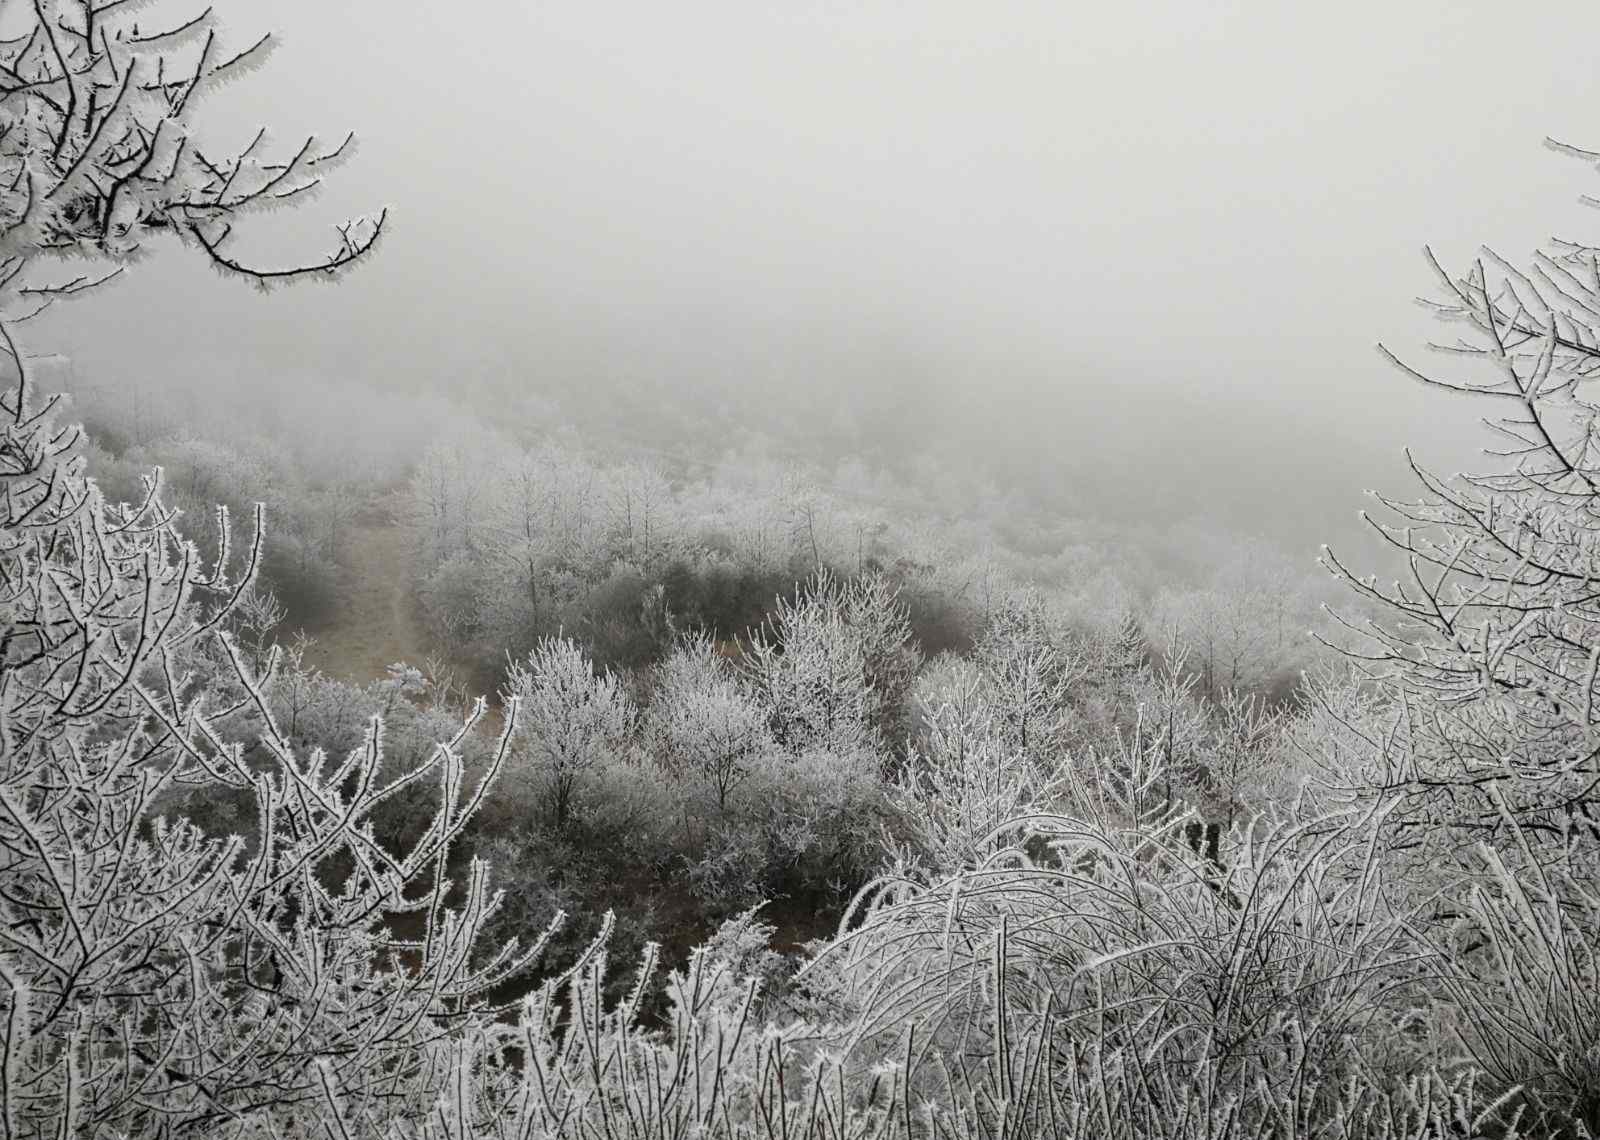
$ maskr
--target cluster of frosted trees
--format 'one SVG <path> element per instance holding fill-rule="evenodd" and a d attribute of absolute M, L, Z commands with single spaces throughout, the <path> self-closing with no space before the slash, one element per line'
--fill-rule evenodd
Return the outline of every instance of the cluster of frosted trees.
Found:
<path fill-rule="evenodd" d="M 1146 621 L 1152 643 L 1165 652 L 1184 652 L 1201 688 L 1209 697 L 1240 690 L 1284 692 L 1315 659 L 1305 635 L 1320 594 L 1281 553 L 1260 542 L 1242 542 L 1234 553 L 1218 566 L 1210 582 L 1190 587 L 1170 587 L 1160 590 L 1149 605 Z"/>
<path fill-rule="evenodd" d="M 98 447 L 89 456 L 97 480 L 114 498 L 137 499 L 142 478 L 156 465 L 164 469 L 164 502 L 187 518 L 203 518 L 220 506 L 246 515 L 257 502 L 263 506 L 275 538 L 258 575 L 259 588 L 291 608 L 299 620 L 308 621 L 328 611 L 336 595 L 337 564 L 361 501 L 355 480 L 335 477 L 320 481 L 309 480 L 276 445 L 264 439 L 215 439 L 181 431 L 112 455 Z M 194 540 L 209 557 L 217 554 L 213 534 L 201 532 Z M 236 560 L 229 570 L 238 573 L 242 565 Z"/>
<path fill-rule="evenodd" d="M 904 729 L 910 685 L 919 661 L 902 608 L 881 576 L 844 582 L 822 573 L 803 584 L 795 600 L 783 600 L 744 652 L 703 635 L 680 635 L 656 665 L 626 677 L 594 664 L 577 642 L 561 636 L 544 637 L 509 669 L 503 696 L 520 708 L 505 779 L 518 812 L 544 834 L 520 843 L 515 827 L 498 848 L 515 859 L 525 859 L 554 838 L 578 849 L 606 843 L 609 833 L 629 833 L 632 868 L 668 867 L 664 887 L 698 899 L 715 915 L 780 891 L 822 891 L 829 879 L 853 883 L 869 873 L 876 854 L 886 776 Z"/>
<path fill-rule="evenodd" d="M 1008 607 L 971 654 L 918 665 L 882 584 L 821 579 L 778 612 L 748 659 L 730 664 L 710 641 L 684 642 L 660 666 L 653 699 L 641 705 L 564 640 L 543 641 L 515 668 L 499 742 L 473 780 L 464 777 L 465 728 L 416 765 L 393 770 L 379 721 L 343 756 L 301 746 L 283 719 L 277 654 L 257 664 L 230 633 L 247 583 L 182 539 L 153 492 L 133 507 L 109 503 L 81 473 L 74 438 L 12 394 L 0 443 L 5 496 L 0 798 L 0 973 L 4 1006 L 0 1109 L 9 1135 L 607 1136 L 1300 1136 L 1577 1135 L 1599 1115 L 1593 1069 L 1600 908 L 1580 767 L 1559 745 L 1586 730 L 1588 709 L 1499 696 L 1492 671 L 1425 732 L 1415 716 L 1425 685 L 1467 676 L 1478 655 L 1430 638 L 1390 677 L 1317 689 L 1299 720 L 1272 727 L 1242 703 L 1218 715 L 1194 697 L 1192 676 L 1151 670 L 1131 629 L 1083 643 L 1064 640 L 1041 605 Z M 793 969 L 773 960 L 759 916 L 738 916 L 664 980 L 654 945 L 634 964 L 609 960 L 610 925 L 561 973 L 537 972 L 559 917 L 500 948 L 482 938 L 502 901 L 491 866 L 452 857 L 498 780 L 534 774 L 551 813 L 576 811 L 587 769 L 645 738 L 719 797 L 739 794 L 759 746 L 774 765 L 797 753 L 878 747 L 889 693 L 902 693 L 911 745 L 890 776 L 911 828 L 840 930 Z M 1212 840 L 1194 833 L 1218 764 L 1237 748 L 1252 768 L 1321 764 L 1321 792 L 1250 805 Z M 1572 620 L 1573 598 L 1541 610 L 1519 578 L 1472 600 L 1536 612 L 1496 642 L 1525 669 L 1566 650 L 1516 632 Z M 255 809 L 233 836 L 192 824 L 173 809 L 197 788 L 247 797 Z M 430 809 L 404 832 L 374 826 L 390 803 L 431 786 Z M 1512 759 L 1486 763 L 1452 750 L 1451 726 L 1470 726 Z M 1129 706 L 1091 731 L 1098 687 Z M 1363 774 L 1403 758 L 1388 787 Z M 519 972 L 526 998 L 498 1004 Z"/>
<path fill-rule="evenodd" d="M 769 601 L 774 583 L 829 566 L 861 570 L 882 555 L 881 528 L 865 513 L 829 499 L 793 472 L 757 469 L 735 490 L 698 480 L 676 488 L 656 465 L 628 461 L 604 462 L 559 437 L 524 449 L 479 432 L 470 440 L 434 443 L 424 453 L 411 482 L 408 513 L 418 555 L 419 591 L 437 628 L 457 641 L 495 647 L 529 644 L 534 636 L 562 629 L 589 634 L 601 610 L 649 606 L 648 592 L 673 566 L 761 583 L 758 596 Z"/>
<path fill-rule="evenodd" d="M 220 504 L 240 515 L 263 503 L 273 540 L 265 552 L 257 589 L 275 595 L 293 625 L 317 625 L 334 611 L 340 567 L 350 553 L 353 534 L 365 516 L 381 515 L 382 494 L 410 477 L 412 460 L 436 431 L 463 417 L 446 399 L 415 395 L 409 397 L 330 381 L 318 382 L 318 401 L 282 400 L 278 385 L 245 390 L 172 377 L 169 388 L 137 384 L 68 391 L 75 415 L 81 418 L 90 436 L 85 453 L 88 469 L 110 498 L 137 499 L 145 475 L 157 465 L 165 471 L 165 501 L 188 517 L 206 517 Z M 36 388 L 62 390 L 61 369 L 34 369 Z M 192 538 L 210 553 L 211 534 L 203 528 Z M 359 421 L 365 430 L 353 438 L 344 426 Z"/>
<path fill-rule="evenodd" d="M 1208 698 L 1239 689 L 1285 697 L 1316 655 L 1303 636 L 1323 599 L 1280 554 L 1259 541 L 1244 542 L 1195 584 L 1137 591 L 1107 567 L 1117 561 L 1107 550 L 1085 549 L 1042 560 L 996 547 L 994 535 L 967 522 L 939 517 L 935 504 L 911 508 L 859 472 L 846 468 L 827 486 L 802 469 L 750 455 L 728 457 L 714 468 L 667 473 L 647 463 L 602 461 L 565 436 L 522 449 L 481 430 L 429 445 L 412 477 L 406 510 L 416 553 L 416 586 L 436 633 L 463 655 L 491 663 L 527 650 L 542 635 L 564 633 L 588 644 L 607 664 L 632 665 L 659 658 L 672 639 L 668 608 L 681 627 L 731 640 L 760 625 L 773 596 L 820 569 L 851 578 L 877 571 L 891 576 L 935 649 L 968 645 L 991 619 L 1027 591 L 1042 592 L 1055 621 L 1096 637 L 1134 612 L 1158 655 L 1187 663 Z"/>
<path fill-rule="evenodd" d="M 13 390 L 5 433 L 5 614 L 0 842 L 7 922 L 0 944 L 6 1007 L 0 1109 L 10 1135 L 203 1133 L 297 1135 L 317 1121 L 355 1134 L 406 1131 L 460 1136 L 518 1118 L 538 1135 L 600 1126 L 612 1112 L 630 1128 L 673 1120 L 715 1130 L 769 1129 L 753 1113 L 794 1114 L 795 1135 L 881 1117 L 854 1089 L 860 1060 L 830 1026 L 864 1000 L 844 968 L 771 1006 L 800 1022 L 756 1024 L 748 1016 L 756 993 L 736 972 L 762 938 L 760 925 L 736 924 L 667 988 L 670 1031 L 645 1031 L 638 1019 L 654 957 L 647 953 L 639 985 L 619 1004 L 601 1003 L 605 936 L 571 969 L 536 986 L 511 1029 L 489 996 L 536 960 L 550 933 L 494 950 L 478 937 L 500 904 L 488 866 L 451 858 L 497 778 L 532 774 L 558 828 L 573 809 L 589 766 L 615 758 L 630 736 L 646 735 L 724 800 L 757 761 L 777 765 L 804 754 L 881 756 L 918 672 L 902 614 L 882 580 L 819 580 L 777 613 L 746 661 L 730 666 L 707 640 L 685 642 L 663 663 L 654 702 L 640 715 L 613 677 L 595 673 L 570 641 L 544 641 L 512 673 L 501 740 L 478 778 L 464 779 L 466 726 L 414 766 L 392 770 L 379 721 L 343 756 L 300 745 L 298 699 L 276 653 L 251 653 L 236 635 L 261 537 L 250 545 L 244 575 L 228 574 L 226 516 L 211 560 L 179 534 L 153 482 L 138 505 L 110 504 L 82 473 L 77 440 Z M 1049 763 L 1067 677 L 1036 623 L 1022 616 L 999 627 L 978 657 L 991 723 L 981 735 L 1031 769 Z M 256 809 L 231 836 L 170 813 L 199 790 L 247 797 Z M 407 831 L 376 827 L 388 805 L 432 783 L 434 808 Z M 953 852 L 916 842 L 948 871 L 974 872 L 1001 848 Z M 642 1099 L 632 1100 L 612 1081 L 638 1080 Z M 552 1084 L 530 1097 L 535 1076 Z"/>

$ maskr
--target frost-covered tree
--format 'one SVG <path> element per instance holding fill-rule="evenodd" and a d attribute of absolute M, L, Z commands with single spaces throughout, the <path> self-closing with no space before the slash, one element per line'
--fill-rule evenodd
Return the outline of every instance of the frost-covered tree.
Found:
<path fill-rule="evenodd" d="M 836 579 L 825 573 L 812 577 L 792 601 L 780 597 L 766 624 L 756 630 L 743 658 L 747 681 L 767 712 L 772 732 L 779 743 L 796 754 L 815 747 L 843 756 L 856 754 L 873 745 L 871 722 L 875 701 L 867 683 L 867 665 L 862 643 L 849 624 Z"/>
<path fill-rule="evenodd" d="M 974 866 L 1016 839 L 1005 831 L 1005 825 L 1048 806 L 1049 784 L 1023 754 L 1008 745 L 1001 730 L 1002 713 L 994 707 L 984 672 L 971 661 L 951 656 L 938 659 L 916 679 L 913 702 L 918 727 L 913 745 L 891 792 L 920 850 L 913 853 L 940 874 L 952 874 Z"/>
<path fill-rule="evenodd" d="M 1428 256 L 1441 285 L 1435 313 L 1466 331 L 1455 342 L 1436 347 L 1482 374 L 1425 372 L 1389 358 L 1428 388 L 1486 403 L 1498 442 L 1484 471 L 1444 478 L 1411 461 L 1423 493 L 1415 500 L 1379 497 L 1385 513 L 1368 521 L 1405 562 L 1407 577 L 1388 586 L 1354 573 L 1329 552 L 1326 563 L 1383 614 L 1378 620 L 1348 622 L 1359 639 L 1351 653 L 1388 686 L 1404 715 L 1390 743 L 1375 748 L 1360 782 L 1411 797 L 1416 819 L 1496 832 L 1502 823 L 1494 797 L 1504 792 L 1523 820 L 1554 833 L 1600 834 L 1600 611 L 1595 585 L 1600 557 L 1600 407 L 1586 393 L 1600 371 L 1600 250 L 1580 243 L 1557 242 L 1518 266 L 1488 249 L 1457 278 Z M 1563 148 L 1593 162 L 1596 154 Z"/>
<path fill-rule="evenodd" d="M 640 567 L 647 574 L 651 573 L 670 552 L 680 526 L 672 487 L 663 473 L 652 465 L 641 462 L 620 463 L 609 473 L 607 493 L 608 507 L 617 555 Z"/>
<path fill-rule="evenodd" d="M 841 587 L 844 618 L 861 647 L 866 681 L 872 697 L 871 721 L 883 742 L 893 747 L 901 745 L 907 728 L 911 687 L 922 659 L 911 628 L 907 607 L 900 599 L 898 588 L 880 571 L 854 577 Z"/>
<path fill-rule="evenodd" d="M 765 711 L 745 692 L 708 635 L 684 639 L 657 668 L 649 719 L 653 745 L 669 769 L 693 773 L 713 790 L 719 809 L 726 810 L 729 794 L 751 775 L 752 767 L 774 747 Z"/>
<path fill-rule="evenodd" d="M 1257 695 L 1230 689 L 1221 694 L 1216 704 L 1213 729 L 1205 746 L 1199 790 L 1210 800 L 1217 823 L 1230 830 L 1237 820 L 1261 808 L 1267 793 L 1284 790 L 1276 786 L 1276 754 L 1285 718 Z"/>
<path fill-rule="evenodd" d="M 569 638 L 543 637 L 525 659 L 511 663 L 504 692 L 507 701 L 517 701 L 522 709 L 522 726 L 516 739 L 516 764 L 535 780 L 553 825 L 562 827 L 572 818 L 585 778 L 600 766 L 625 755 L 636 718 L 634 704 L 613 672 L 596 673 L 580 647 Z"/>
<path fill-rule="evenodd" d="M 77 0 L 0 3 L 7 35 L 0 48 L 0 242 L 0 320 L 9 323 L 114 277 L 162 233 L 200 251 L 218 270 L 264 286 L 303 276 L 334 277 L 372 251 L 384 228 L 385 214 L 342 225 L 336 246 L 323 258 L 280 266 L 253 266 L 236 258 L 229 246 L 239 226 L 251 215 L 298 202 L 353 151 L 352 138 L 327 148 L 310 139 L 277 155 L 269 153 L 263 129 L 241 150 L 229 154 L 206 145 L 192 133 L 196 111 L 219 85 L 266 62 L 275 41 L 268 34 L 241 48 L 226 46 L 212 9 L 152 16 L 148 4 Z"/>
<path fill-rule="evenodd" d="M 1042 772 L 1052 771 L 1063 759 L 1071 687 L 1083 672 L 1074 652 L 1059 645 L 1037 595 L 1010 601 L 997 610 L 980 640 L 975 657 L 984 672 L 997 716 L 999 738 L 1004 748 Z"/>
<path fill-rule="evenodd" d="M 506 452 L 500 440 L 485 432 L 477 431 L 431 442 L 420 456 L 411 479 L 411 512 L 426 570 L 455 555 L 477 555 L 481 550 L 490 530 L 490 486 Z"/>

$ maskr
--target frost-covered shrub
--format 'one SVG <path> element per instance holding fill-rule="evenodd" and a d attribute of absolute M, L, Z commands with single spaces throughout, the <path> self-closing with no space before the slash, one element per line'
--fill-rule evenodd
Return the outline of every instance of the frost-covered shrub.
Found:
<path fill-rule="evenodd" d="M 1266 810 L 1273 803 L 1292 803 L 1295 790 L 1286 780 L 1279 764 L 1286 714 L 1271 707 L 1261 695 L 1228 689 L 1219 695 L 1211 715 L 1211 727 L 1195 783 L 1195 791 L 1205 804 L 1207 815 L 1229 829 L 1236 820 Z"/>
<path fill-rule="evenodd" d="M 1496 1091 L 1509 1094 L 1528 1111 L 1527 1123 L 1550 1129 L 1552 1135 L 1580 1120 L 1590 1135 L 1600 1135 L 1600 895 L 1596 854 L 1583 846 L 1566 848 L 1557 857 L 1535 848 L 1542 840 L 1517 824 L 1507 804 L 1502 845 L 1479 844 L 1462 853 L 1448 900 L 1436 904 L 1441 912 L 1429 928 L 1429 939 L 1437 952 L 1440 1007 L 1437 1013 L 1446 1037 Z"/>
<path fill-rule="evenodd" d="M 1309 1134 L 1335 1115 L 1342 1093 L 1383 1093 L 1383 1079 L 1367 1069 L 1365 1042 L 1390 1042 L 1407 1003 L 1391 987 L 1414 970 L 1417 953 L 1384 894 L 1370 820 L 1270 826 L 1231 837 L 1223 870 L 1190 848 L 1181 834 L 1181 815 L 1144 815 L 1125 797 L 1101 817 L 1036 819 L 1040 858 L 1015 846 L 932 886 L 896 879 L 879 884 L 863 913 L 804 970 L 803 981 L 837 1011 L 864 1068 L 905 1058 L 910 1099 L 954 1116 L 964 1135 L 1049 1135 L 1066 1120 L 1097 1121 L 1104 1136 Z"/>
<path fill-rule="evenodd" d="M 450 646 L 465 647 L 482 633 L 482 604 L 487 591 L 487 581 L 482 565 L 466 554 L 458 552 L 443 560 L 429 573 L 419 589 L 419 594 L 430 625 L 441 634 Z"/>
<path fill-rule="evenodd" d="M 722 820 L 709 825 L 702 843 L 684 861 L 683 874 L 688 890 L 709 913 L 726 915 L 761 903 L 772 893 L 771 881 L 775 869 L 772 837 L 764 829 L 752 826 L 749 820 Z"/>
<path fill-rule="evenodd" d="M 742 658 L 749 685 L 767 710 L 771 729 L 778 742 L 795 753 L 817 747 L 838 754 L 885 748 L 904 732 L 907 695 L 920 660 L 903 606 L 886 580 L 876 575 L 845 582 L 824 570 L 805 582 L 792 601 L 780 596 L 766 622 L 755 630 Z"/>
<path fill-rule="evenodd" d="M 618 907 L 617 870 L 596 852 L 579 849 L 563 837 L 534 828 L 475 835 L 471 842 L 474 857 L 491 864 L 504 902 L 484 926 L 484 938 L 494 945 L 552 928 L 536 969 L 496 996 L 507 1002 L 574 967 L 601 930 L 609 930 L 609 952 L 627 958 L 637 958 L 647 944 L 662 941 L 678 933 L 665 927 L 663 912 L 650 897 L 629 898 L 627 907 Z M 622 996 L 628 988 L 625 979 L 607 978 L 603 983 L 611 1001 Z M 552 916 L 560 916 L 560 922 L 552 927 Z"/>
<path fill-rule="evenodd" d="M 774 598 L 793 588 L 792 578 L 743 564 L 710 548 L 717 545 L 702 536 L 702 544 L 708 547 L 692 558 L 683 556 L 667 565 L 661 575 L 666 605 L 679 629 L 726 639 L 735 637 L 762 623 Z"/>
<path fill-rule="evenodd" d="M 605 576 L 590 587 L 581 601 L 567 608 L 570 629 L 584 640 L 594 664 L 608 668 L 622 668 L 642 666 L 658 658 L 670 642 L 670 629 L 662 589 L 648 581 L 638 568 L 618 561 L 610 567 Z"/>
<path fill-rule="evenodd" d="M 678 863 L 688 889 L 710 915 L 725 916 L 768 899 L 800 898 L 833 913 L 877 868 L 881 857 L 880 834 L 891 818 L 870 754 L 844 758 L 813 750 L 798 757 L 770 753 L 752 772 L 743 792 L 721 810 L 711 804 L 701 820 L 681 834 Z"/>
<path fill-rule="evenodd" d="M 745 799 L 752 807 L 752 822 L 766 838 L 769 860 L 766 897 L 793 896 L 812 897 L 837 906 L 878 869 L 881 859 L 880 836 L 891 815 L 878 774 L 876 753 L 860 752 L 842 755 L 814 748 L 785 764 L 762 766 Z"/>
<path fill-rule="evenodd" d="M 767 714 L 740 685 L 730 663 L 720 655 L 707 635 L 683 639 L 656 669 L 656 680 L 648 716 L 649 744 L 658 762 L 670 772 L 704 783 L 713 793 L 719 810 L 726 811 L 729 795 L 749 778 L 755 765 L 770 758 L 777 746 L 769 729 Z"/>

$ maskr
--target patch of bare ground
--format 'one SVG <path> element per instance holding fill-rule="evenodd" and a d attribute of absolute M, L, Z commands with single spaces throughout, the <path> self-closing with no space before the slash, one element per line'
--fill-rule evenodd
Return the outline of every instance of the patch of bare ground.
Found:
<path fill-rule="evenodd" d="M 389 665 L 400 660 L 420 666 L 430 654 L 430 646 L 409 594 L 406 571 L 409 562 L 406 535 L 400 527 L 371 521 L 351 528 L 344 546 L 337 602 L 327 620 L 305 631 L 314 641 L 305 654 L 305 663 L 330 675 L 362 684 L 383 678 Z"/>
<path fill-rule="evenodd" d="M 491 698 L 488 712 L 478 731 L 497 735 L 503 723 L 494 693 L 498 680 L 474 663 L 454 659 L 432 643 L 410 585 L 411 553 L 407 531 L 382 514 L 372 514 L 357 522 L 347 534 L 341 553 L 337 601 L 328 617 L 302 631 L 312 639 L 303 662 L 331 677 L 362 684 L 386 678 L 388 666 L 401 661 L 421 668 L 432 656 L 452 668 L 469 692 Z"/>

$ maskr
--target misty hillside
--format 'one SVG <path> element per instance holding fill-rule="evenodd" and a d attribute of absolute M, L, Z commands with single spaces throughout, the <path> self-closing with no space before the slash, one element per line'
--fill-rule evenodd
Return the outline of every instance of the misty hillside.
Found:
<path fill-rule="evenodd" d="M 1587 396 L 1600 356 L 1600 247 L 1522 230 L 1566 217 L 1562 178 L 1600 155 L 1559 141 L 1539 163 L 1516 151 L 1586 103 L 1573 11 L 1481 23 L 1450 7 L 1330 13 L 1160 5 L 1159 16 L 960 6 L 511 6 L 412 13 L 288 0 L 272 18 L 305 38 L 285 51 L 241 3 L 0 2 L 0 1138 L 990 1140 L 1579 1140 L 1600 1135 L 1600 650 L 1597 407 Z M 1433 333 L 1385 315 L 1421 289 Z M 368 147 L 309 122 L 370 117 Z M 1390 246 L 1437 239 L 1399 282 Z"/>

